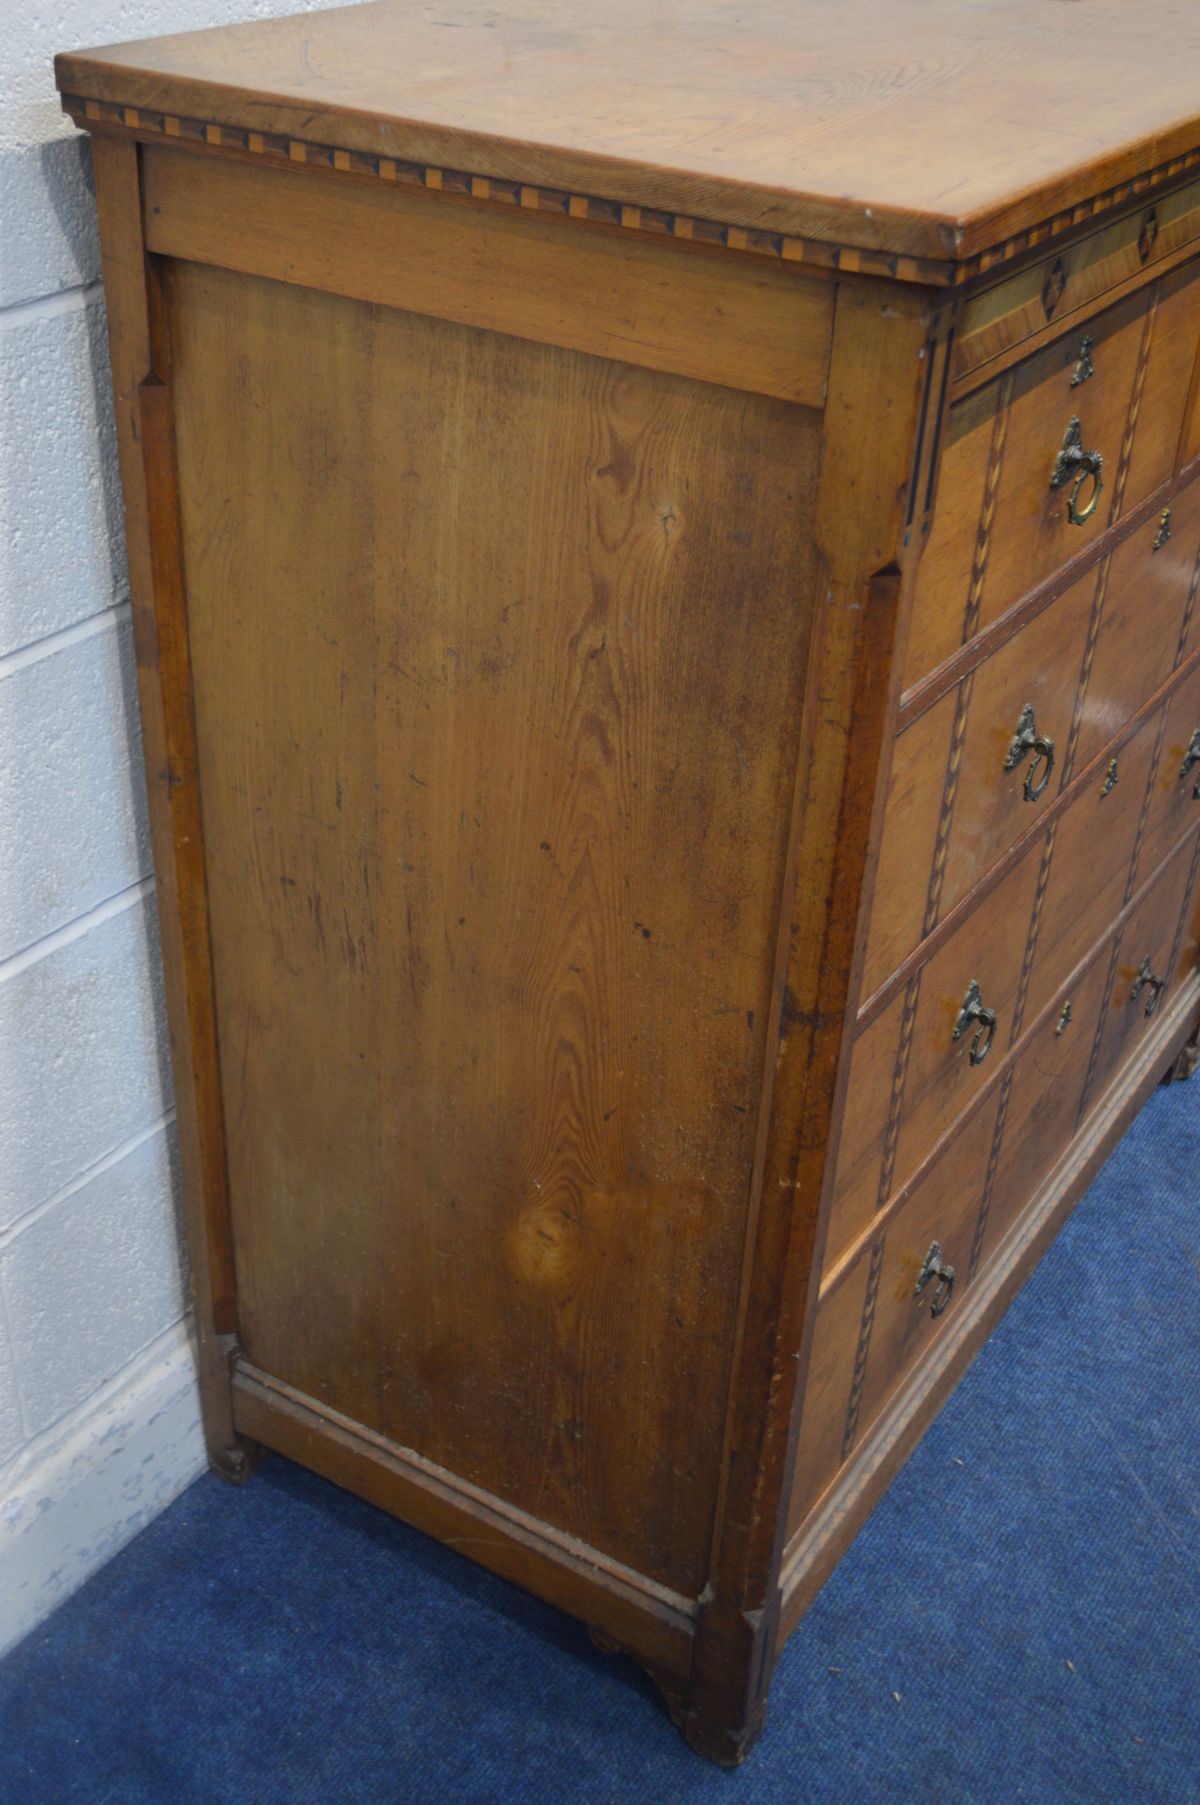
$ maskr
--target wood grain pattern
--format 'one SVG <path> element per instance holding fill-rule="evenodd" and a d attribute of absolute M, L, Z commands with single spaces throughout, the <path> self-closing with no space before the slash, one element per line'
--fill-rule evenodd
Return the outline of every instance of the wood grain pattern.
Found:
<path fill-rule="evenodd" d="M 1162 530 L 1161 518 L 1153 518 L 1121 544 L 1109 562 L 1095 652 L 1081 697 L 1075 756 L 1081 764 L 1093 759 L 1140 701 L 1158 690 L 1176 665 L 1185 631 L 1185 613 L 1200 557 L 1200 481 L 1195 480 L 1170 504 L 1168 540 L 1154 549 Z"/>
<path fill-rule="evenodd" d="M 1044 256 L 974 294 L 964 305 L 956 359 L 956 397 L 991 377 L 1009 360 L 1027 355 L 1064 328 L 1084 323 L 1098 303 L 1127 284 L 1143 285 L 1146 272 L 1190 255 L 1200 231 L 1200 183 L 1190 181 L 1169 194 L 1144 203 L 1065 248 L 1054 247 Z"/>
<path fill-rule="evenodd" d="M 1150 1025 L 1135 1054 L 1106 1093 L 1091 1107 L 1064 1157 L 1031 1194 L 1019 1221 L 977 1276 L 970 1299 L 909 1378 L 841 1474 L 787 1544 L 781 1570 L 781 1621 L 785 1635 L 793 1630 L 883 1492 L 944 1403 L 1142 1105 L 1188 1041 L 1200 1002 L 1200 979 L 1193 973 L 1182 982 L 1174 1002 Z"/>
<path fill-rule="evenodd" d="M 1195 665 L 1165 707 L 1157 761 L 1152 780 L 1139 855 L 1139 879 L 1155 870 L 1195 817 L 1200 817 L 1200 800 L 1195 793 L 1200 784 L 1200 764 L 1190 761 L 1200 727 L 1200 664 Z"/>
<path fill-rule="evenodd" d="M 1033 16 L 998 0 L 852 0 L 848 10 L 704 0 L 670 23 L 621 1 L 423 15 L 394 1 L 61 60 L 68 109 L 93 128 L 208 1446 L 230 1478 L 278 1447 L 573 1613 L 645 1664 L 694 1748 L 733 1764 L 758 1735 L 779 1643 L 1151 1084 L 1193 1038 L 1200 1004 L 1200 830 L 1189 749 L 1200 724 L 1200 266 L 1193 253 L 1200 121 L 1170 107 L 1186 59 L 1111 0 L 1084 55 L 1077 8 Z M 1048 477 L 1072 416 L 1104 454 L 1103 504 L 1079 527 Z M 1053 781 L 1029 799 L 1006 754 L 1024 704 L 1056 745 Z M 915 1279 L 934 1240 L 957 1274 L 950 1308 L 934 1317 Z M 972 979 L 998 1020 L 986 1059 L 955 1028 Z"/>
<path fill-rule="evenodd" d="M 170 276 L 183 504 L 220 1005 L 245 1346 L 255 1363 L 311 1396 L 684 1592 L 703 1586 L 735 1295 L 723 1282 L 744 1235 L 786 814 L 784 774 L 794 760 L 810 554 L 800 524 L 816 466 L 813 416 L 800 409 L 270 283 L 176 264 Z M 287 380 L 298 342 L 308 347 L 303 385 Z M 317 1284 L 326 1300 L 319 1323 L 304 1306 Z"/>
<path fill-rule="evenodd" d="M 216 1469 L 231 1481 L 245 1477 L 257 1459 L 254 1445 L 234 1432 L 229 1392 L 229 1361 L 238 1325 L 226 1185 L 224 1133 L 219 1087 L 188 648 L 180 610 L 181 572 L 170 419 L 162 382 L 165 359 L 140 230 L 141 196 L 137 152 L 131 144 L 94 146 L 96 196 L 103 243 L 103 265 L 139 696 L 172 1062 L 176 1084 L 176 1121 L 184 1188 L 201 1404 L 210 1457 Z"/>
<path fill-rule="evenodd" d="M 827 1150 L 836 1143 L 844 1101 L 845 1061 L 857 992 L 856 923 L 882 822 L 876 772 L 894 722 L 895 685 L 890 681 L 894 638 L 916 561 L 904 545 L 910 494 L 932 492 L 933 423 L 921 414 L 929 360 L 945 352 L 946 323 L 876 284 L 848 283 L 839 291 L 827 410 L 813 528 L 826 604 L 814 621 L 793 827 L 778 934 L 778 966 L 770 1030 L 774 1067 L 761 1114 L 757 1201 L 742 1275 L 741 1321 L 726 1428 L 726 1464 L 706 1600 L 699 1619 L 688 1734 L 694 1746 L 725 1763 L 741 1759 L 760 1730 L 778 1638 L 778 1562 L 794 1466 L 795 1398 L 807 1356 L 820 1253 L 817 1232 L 834 1169 Z"/>
<path fill-rule="evenodd" d="M 401 4 L 358 6 L 58 57 L 57 79 L 64 92 L 104 102 L 526 183 L 551 182 L 558 188 L 898 253 L 957 259 L 1003 252 L 1010 241 L 1055 216 L 1076 227 L 1101 195 L 1110 207 L 1155 170 L 1182 174 L 1200 145 L 1192 65 L 1200 39 L 1176 8 L 1159 23 L 1115 0 L 1092 0 L 1085 39 L 1076 12 L 985 0 L 965 10 L 949 0 L 857 1 L 835 10 L 780 0 L 698 0 L 667 17 L 624 0 L 607 0 L 601 12 L 579 0 L 543 0 L 516 8 L 455 0 L 451 11 L 428 15 Z"/>
<path fill-rule="evenodd" d="M 909 1177 L 915 1165 L 991 1077 L 987 1064 L 972 1065 L 969 1057 L 975 1030 L 953 1039 L 956 1022 L 972 979 L 980 983 L 984 1005 L 998 1011 L 997 1051 L 1004 1047 L 1011 1032 L 1040 869 L 1041 847 L 1035 844 L 1006 878 L 930 957 L 904 992 L 857 1037 L 851 1062 L 849 1092 L 828 1243 L 830 1253 L 838 1253 L 858 1234 L 891 1193 Z M 891 1077 L 903 1058 L 906 1080 L 897 1093 Z M 911 1051 L 905 1052 L 905 1013 L 911 1006 Z"/>
<path fill-rule="evenodd" d="M 824 403 L 833 313 L 832 286 L 751 260 L 679 255 L 668 247 L 640 240 L 571 234 L 522 208 L 515 218 L 388 190 L 353 187 L 349 193 L 295 171 L 271 171 L 156 147 L 145 154 L 146 244 L 155 252 L 399 308 L 814 406 Z"/>
<path fill-rule="evenodd" d="M 1131 1063 L 1141 1042 L 1149 1037 L 1159 1007 L 1148 1010 L 1154 991 L 1138 984 L 1144 960 L 1162 986 L 1164 999 L 1168 1001 L 1176 980 L 1195 967 L 1197 949 L 1190 922 L 1190 885 L 1194 881 L 1193 862 L 1200 840 L 1194 830 L 1136 900 L 1126 918 L 1112 956 L 1101 1014 L 1087 1076 L 1084 1105 L 1103 1093 L 1123 1064 Z"/>
<path fill-rule="evenodd" d="M 949 488 L 939 521 L 934 564 L 923 569 L 908 652 L 907 688 L 1086 545 L 1109 521 L 1136 370 L 1145 338 L 1146 292 L 1142 292 L 1052 343 L 1010 375 L 998 379 L 951 408 L 942 482 Z M 1079 417 L 1085 447 L 1099 451 L 1105 460 L 1104 492 L 1094 515 L 1080 528 L 1067 518 L 1067 490 L 1050 488 L 1051 475 L 1072 417 Z M 1084 336 L 1092 338 L 1093 376 L 1072 388 Z M 978 573 L 978 542 L 986 524 L 990 548 L 982 581 Z M 1001 440 L 996 417 L 1002 409 L 1009 415 Z"/>

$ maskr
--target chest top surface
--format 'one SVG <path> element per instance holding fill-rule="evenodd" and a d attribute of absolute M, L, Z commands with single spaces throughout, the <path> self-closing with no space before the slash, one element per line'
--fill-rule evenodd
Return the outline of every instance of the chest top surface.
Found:
<path fill-rule="evenodd" d="M 1187 0 L 838 0 L 528 0 L 383 1 L 61 55 L 56 67 L 64 95 L 419 161 L 730 221 L 748 229 L 794 233 L 902 256 L 964 261 L 1071 210 L 1103 208 L 1200 163 L 1200 7 Z"/>

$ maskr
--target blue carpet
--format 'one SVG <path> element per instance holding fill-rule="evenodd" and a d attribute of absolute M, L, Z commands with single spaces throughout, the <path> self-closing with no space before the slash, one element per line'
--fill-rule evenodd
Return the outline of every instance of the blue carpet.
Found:
<path fill-rule="evenodd" d="M 242 1492 L 204 1478 L 0 1665 L 0 1799 L 24 1805 L 377 1805 L 524 1800 L 536 1805 L 665 1805 L 677 1801 L 986 1805 L 1195 1805 L 1200 1781 L 1200 1083 L 1158 1091 L 804 1621 L 779 1666 L 765 1735 L 745 1767 L 727 1774 L 689 1754 L 633 1664 L 596 1654 L 580 1627 L 315 1477 L 276 1459 Z"/>

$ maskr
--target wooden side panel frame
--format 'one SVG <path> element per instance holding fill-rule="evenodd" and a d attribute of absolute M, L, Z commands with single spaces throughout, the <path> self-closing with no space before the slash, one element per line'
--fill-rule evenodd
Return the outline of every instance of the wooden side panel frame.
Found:
<path fill-rule="evenodd" d="M 139 147 L 98 137 L 93 146 L 131 590 L 135 649 L 172 1053 L 204 1427 L 213 1466 L 231 1481 L 246 1477 L 257 1451 L 233 1429 L 228 1363 L 235 1345 L 236 1303 L 229 1222 L 200 810 L 166 364 L 167 351 L 156 326 L 152 277 L 142 240 Z"/>
<path fill-rule="evenodd" d="M 412 311 L 811 406 L 824 405 L 833 313 L 834 284 L 765 261 L 599 232 L 574 232 L 525 210 L 500 213 L 413 193 L 175 149 L 150 145 L 144 151 L 146 245 L 150 251 Z"/>

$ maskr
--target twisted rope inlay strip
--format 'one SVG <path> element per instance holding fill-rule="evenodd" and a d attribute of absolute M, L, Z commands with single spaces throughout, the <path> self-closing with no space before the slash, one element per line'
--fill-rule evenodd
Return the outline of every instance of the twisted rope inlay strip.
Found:
<path fill-rule="evenodd" d="M 1052 863 L 1057 831 L 1057 822 L 1048 829 L 1041 858 L 1030 922 L 1018 985 L 1010 1041 L 1010 1046 L 1019 1035 L 1023 1019 Z"/>
<path fill-rule="evenodd" d="M 1015 1068 L 1010 1068 L 1002 1082 L 997 1116 L 990 1148 L 987 1168 L 969 1256 L 967 1275 L 968 1283 L 974 1277 L 980 1259 L 988 1221 L 995 1178 L 1015 1075 Z"/>
<path fill-rule="evenodd" d="M 1006 446 L 1016 371 L 1010 371 L 1002 378 L 997 397 L 997 411 L 994 419 L 972 564 L 971 580 L 964 620 L 962 643 L 966 644 L 978 631 L 981 603 L 991 540 L 991 534 L 998 490 Z"/>
<path fill-rule="evenodd" d="M 1161 708 L 1153 755 L 1143 797 L 1122 899 L 1122 910 L 1128 903 L 1134 890 L 1141 848 L 1152 802 L 1166 734 L 1167 715 L 1169 704 L 1164 704 Z"/>
<path fill-rule="evenodd" d="M 974 670 L 962 680 L 957 695 L 920 938 L 925 939 L 938 923 L 975 676 Z M 999 388 L 973 555 L 971 579 L 964 619 L 962 643 L 968 643 L 978 629 L 997 496 L 1007 437 L 1013 376 L 1011 372 L 1003 378 Z"/>
<path fill-rule="evenodd" d="M 875 1207 L 878 1212 L 889 1199 L 895 1167 L 902 1107 L 918 1009 L 921 973 L 919 969 L 909 980 L 904 995 L 896 1064 L 894 1070 L 881 1153 L 881 1159 Z"/>
<path fill-rule="evenodd" d="M 1185 605 L 1177 647 L 1172 668 L 1177 669 L 1183 660 L 1200 589 L 1200 552 L 1198 552 Z"/>
<path fill-rule="evenodd" d="M 1130 401 L 1123 434 L 1109 517 L 1110 524 L 1119 518 L 1130 464 L 1137 423 L 1145 385 L 1151 346 L 1157 317 L 1159 293 L 1157 285 L 1153 290 L 1144 321 Z"/>
<path fill-rule="evenodd" d="M 1096 590 L 1094 595 L 1070 728 L 1064 756 L 1060 789 L 1071 780 L 1082 724 L 1085 701 L 1098 643 L 1112 557 L 1111 552 L 1103 558 L 1098 568 Z"/>
<path fill-rule="evenodd" d="M 951 731 L 947 763 L 921 933 L 922 940 L 928 937 L 938 923 L 950 842 L 976 672 L 972 669 L 959 685 Z"/>
<path fill-rule="evenodd" d="M 880 1236 L 872 1248 L 863 1309 L 852 1377 L 840 1456 L 842 1463 L 847 1459 L 857 1434 L 866 1374 L 868 1355 L 882 1271 L 886 1234 Z"/>
<path fill-rule="evenodd" d="M 1118 967 L 1121 934 L 1117 934 L 1112 948 L 1097 1027 L 1094 1036 L 1080 1104 L 1076 1119 L 1076 1132 L 1086 1116 L 1095 1075 Z"/>

